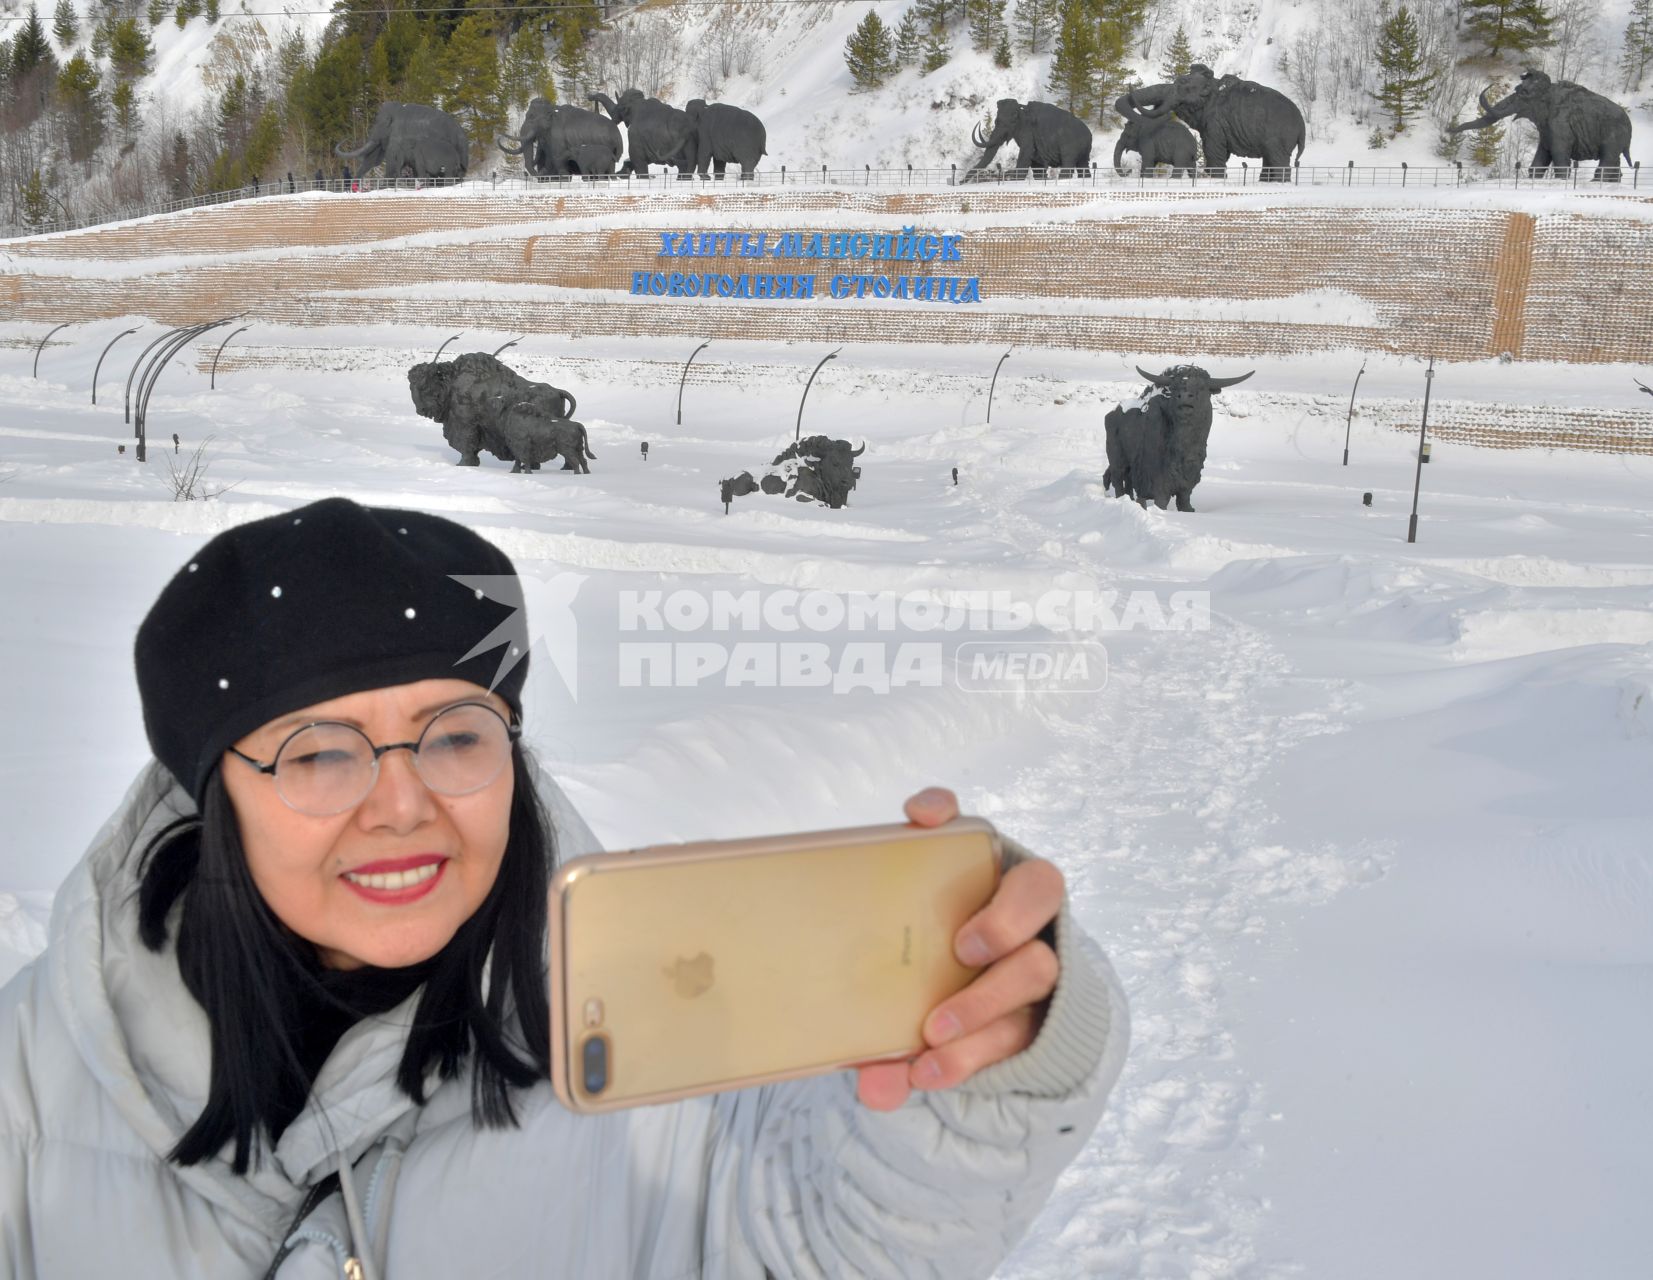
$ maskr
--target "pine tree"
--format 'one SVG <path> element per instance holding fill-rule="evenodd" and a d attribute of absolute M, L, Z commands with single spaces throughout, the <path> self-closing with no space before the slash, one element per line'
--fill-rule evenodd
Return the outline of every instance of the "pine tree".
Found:
<path fill-rule="evenodd" d="M 1095 24 L 1086 11 L 1084 0 L 1065 0 L 1059 30 L 1049 72 L 1049 89 L 1056 103 L 1081 118 L 1090 117 L 1098 101 L 1097 82 L 1101 59 Z"/>
<path fill-rule="evenodd" d="M 875 10 L 870 9 L 846 41 L 845 50 L 846 63 L 857 91 L 863 91 L 877 88 L 895 71 L 894 48 L 887 29 Z"/>
<path fill-rule="evenodd" d="M 506 115 L 500 92 L 499 60 L 489 18 L 474 14 L 460 22 L 449 41 L 442 60 L 447 89 L 442 101 L 443 108 L 460 118 L 475 145 L 491 149 L 495 137 L 506 130 Z"/>
<path fill-rule="evenodd" d="M 1430 91 L 1437 77 L 1436 71 L 1425 63 L 1420 53 L 1420 39 L 1417 24 L 1406 5 L 1402 4 L 1381 26 L 1376 46 L 1376 57 L 1380 70 L 1379 87 L 1375 95 L 1381 109 L 1392 118 L 1392 135 L 1396 136 L 1405 131 L 1408 119 L 1421 115 L 1426 107 Z"/>
<path fill-rule="evenodd" d="M 909 67 L 917 64 L 922 53 L 923 33 L 915 10 L 910 8 L 904 12 L 895 34 L 894 45 L 894 61 L 898 67 Z"/>
<path fill-rule="evenodd" d="M 130 81 L 123 80 L 118 82 L 110 97 L 110 103 L 113 110 L 116 125 L 121 135 L 123 144 L 131 142 L 137 130 L 138 123 L 137 108 L 137 96 Z"/>
<path fill-rule="evenodd" d="M 25 226 L 35 230 L 42 227 L 52 220 L 50 199 L 38 168 L 33 168 L 21 187 L 21 216 Z"/>
<path fill-rule="evenodd" d="M 1653 0 L 1632 0 L 1620 61 L 1624 90 L 1638 91 L 1653 61 Z"/>
<path fill-rule="evenodd" d="M 1018 0 L 1013 21 L 1017 49 L 1030 56 L 1038 55 L 1051 47 L 1057 36 L 1061 21 L 1061 12 L 1055 0 Z"/>
<path fill-rule="evenodd" d="M 1505 131 L 1504 123 L 1500 122 L 1489 127 L 1475 131 L 1470 150 L 1470 162 L 1484 171 L 1491 171 L 1497 167 Z M 1487 90 L 1488 101 L 1497 101 L 1508 92 L 1508 85 L 1496 80 Z"/>
<path fill-rule="evenodd" d="M 65 112 L 67 137 L 70 161 L 79 163 L 90 158 L 102 141 L 105 122 L 105 109 L 97 70 L 84 54 L 76 54 L 64 67 L 58 78 L 57 93 Z"/>
<path fill-rule="evenodd" d="M 66 50 L 77 40 L 79 33 L 79 21 L 72 0 L 58 0 L 54 16 L 53 34 L 60 48 Z"/>
<path fill-rule="evenodd" d="M 970 8 L 967 20 L 967 25 L 971 46 L 975 51 L 985 53 L 990 52 L 996 40 L 995 18 L 1003 15 L 997 12 L 991 0 L 975 0 Z"/>
<path fill-rule="evenodd" d="M 544 33 L 537 22 L 525 22 L 509 42 L 501 70 L 501 95 L 507 103 L 525 103 L 540 92 L 550 78 L 550 63 L 546 54 Z"/>
<path fill-rule="evenodd" d="M 1553 19 L 1540 0 L 1463 0 L 1462 8 L 1467 18 L 1466 24 L 1470 34 L 1487 42 L 1489 55 L 1495 56 L 1502 51 L 1524 52 L 1545 46 L 1551 42 L 1550 31 Z"/>
<path fill-rule="evenodd" d="M 11 70 L 14 81 L 37 69 L 44 68 L 55 78 L 58 69 L 55 56 L 52 52 L 46 33 L 37 13 L 35 6 L 31 4 L 26 22 L 13 40 Z"/>
<path fill-rule="evenodd" d="M 204 0 L 204 15 L 208 25 L 215 25 L 220 19 L 220 0 Z"/>
<path fill-rule="evenodd" d="M 441 52 L 429 36 L 423 36 L 409 61 L 403 81 L 403 93 L 406 101 L 428 104 L 433 104 L 441 100 L 447 91 L 448 84 Z"/>
<path fill-rule="evenodd" d="M 1176 76 L 1186 73 L 1196 60 L 1184 27 L 1179 24 L 1163 56 L 1160 67 L 1161 80 L 1165 82 L 1173 81 Z"/>
<path fill-rule="evenodd" d="M 1012 64 L 1012 54 L 1008 29 L 1000 30 L 998 41 L 993 52 L 993 64 L 1000 69 L 1008 69 Z"/>
<path fill-rule="evenodd" d="M 560 30 L 556 55 L 556 71 L 562 82 L 567 100 L 578 103 L 584 103 L 582 92 L 587 72 L 587 38 L 576 25 L 565 25 Z"/>
<path fill-rule="evenodd" d="M 188 140 L 182 132 L 175 132 L 170 149 L 162 161 L 162 177 L 173 199 L 184 199 L 191 191 L 192 164 Z"/>
<path fill-rule="evenodd" d="M 311 146 L 317 153 L 326 154 L 342 141 L 357 146 L 360 140 L 353 137 L 358 122 L 357 112 L 365 91 L 364 56 L 359 38 L 351 34 L 320 50 L 313 66 L 294 87 L 303 122 L 309 128 Z M 434 98 L 413 96 L 410 90 L 408 101 L 430 103 Z"/>
<path fill-rule="evenodd" d="M 139 27 L 135 19 L 128 17 L 119 21 L 112 30 L 110 45 L 110 59 L 118 75 L 124 78 L 137 78 L 147 73 L 154 49 L 147 35 Z"/>
<path fill-rule="evenodd" d="M 951 53 L 950 44 L 944 31 L 932 28 L 923 41 L 920 67 L 925 74 L 938 70 L 950 60 Z"/>

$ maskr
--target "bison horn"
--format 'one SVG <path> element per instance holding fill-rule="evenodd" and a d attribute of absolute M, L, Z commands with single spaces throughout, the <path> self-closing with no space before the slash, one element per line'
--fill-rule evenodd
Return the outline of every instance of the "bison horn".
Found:
<path fill-rule="evenodd" d="M 1646 384 L 1641 383 L 1639 380 L 1633 379 L 1638 387 L 1645 392 L 1653 396 L 1653 387 L 1650 387 Z"/>
<path fill-rule="evenodd" d="M 1255 370 L 1243 375 L 1230 378 L 1209 378 L 1209 386 L 1214 391 L 1240 383 L 1254 375 Z"/>
<path fill-rule="evenodd" d="M 1135 370 L 1151 383 L 1156 386 L 1165 387 L 1169 385 L 1168 381 L 1160 375 L 1153 374 L 1143 370 L 1138 365 Z"/>
<path fill-rule="evenodd" d="M 865 452 L 866 446 L 864 440 L 860 449 L 852 451 L 850 457 L 859 457 Z"/>

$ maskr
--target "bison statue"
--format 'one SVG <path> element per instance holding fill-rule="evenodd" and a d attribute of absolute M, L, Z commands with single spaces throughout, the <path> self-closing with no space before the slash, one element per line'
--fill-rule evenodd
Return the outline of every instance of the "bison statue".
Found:
<path fill-rule="evenodd" d="M 561 455 L 564 460 L 562 469 L 589 473 L 588 459 L 594 459 L 584 425 L 570 418 L 577 405 L 571 393 L 554 386 L 525 379 L 491 355 L 471 352 L 450 361 L 420 363 L 407 373 L 415 411 L 442 424 L 444 438 L 460 455 L 458 466 L 477 466 L 483 450 L 513 465 L 513 472 L 538 470 L 541 464 Z"/>
<path fill-rule="evenodd" d="M 853 461 L 865 452 L 865 444 L 854 450 L 850 442 L 818 435 L 803 438 L 776 456 L 766 474 L 756 480 L 750 471 L 720 482 L 720 500 L 727 504 L 735 498 L 759 491 L 769 494 L 782 494 L 800 501 L 819 501 L 834 509 L 844 506 L 862 471 Z"/>
<path fill-rule="evenodd" d="M 1137 369 L 1151 384 L 1140 399 L 1115 406 L 1105 417 L 1107 467 L 1103 479 L 1104 488 L 1144 505 L 1151 499 L 1162 511 L 1174 497 L 1178 511 L 1193 512 L 1191 494 L 1201 477 L 1212 420 L 1211 396 L 1254 375 L 1250 373 L 1231 378 L 1214 378 L 1197 366 L 1179 365 L 1156 375 Z"/>

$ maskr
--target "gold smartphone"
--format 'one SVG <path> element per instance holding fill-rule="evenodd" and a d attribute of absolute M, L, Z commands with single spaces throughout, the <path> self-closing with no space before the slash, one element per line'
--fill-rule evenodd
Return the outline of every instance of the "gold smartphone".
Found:
<path fill-rule="evenodd" d="M 1003 849 L 997 831 L 983 818 L 961 817 L 935 828 L 890 824 L 767 837 L 661 846 L 573 859 L 556 871 L 550 894 L 551 1056 L 554 1091 L 572 1111 L 595 1113 L 812 1075 L 872 1060 L 906 1057 L 923 1048 L 922 1022 L 935 1005 L 970 982 L 978 971 L 957 962 L 952 947 L 957 930 L 992 898 L 1000 873 Z"/>

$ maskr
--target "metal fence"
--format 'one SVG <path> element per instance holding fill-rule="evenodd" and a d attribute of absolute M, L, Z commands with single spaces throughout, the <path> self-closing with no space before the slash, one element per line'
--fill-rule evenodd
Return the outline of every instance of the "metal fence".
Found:
<path fill-rule="evenodd" d="M 384 191 L 434 190 L 603 193 L 665 192 L 706 189 L 771 190 L 784 187 L 821 188 L 933 189 L 959 186 L 1017 190 L 1096 190 L 1174 192 L 1181 190 L 1231 190 L 1255 186 L 1277 191 L 1286 187 L 1455 188 L 1566 191 L 1640 196 L 1640 161 L 1629 167 L 1580 166 L 1538 174 L 1528 169 L 1482 175 L 1466 171 L 1461 164 L 1434 166 L 1356 166 L 1252 166 L 1243 161 L 1219 171 L 1189 170 L 1178 173 L 1163 165 L 1156 173 L 1120 172 L 1108 165 L 1079 170 L 992 168 L 887 168 L 833 169 L 827 166 L 765 169 L 743 178 L 731 171 L 721 178 L 670 174 L 545 177 L 493 173 L 461 179 L 312 179 L 264 183 L 149 205 L 126 212 L 77 218 L 63 217 L 30 225 L 0 226 L 0 237 L 47 234 L 237 201 L 313 192 L 356 195 Z"/>

